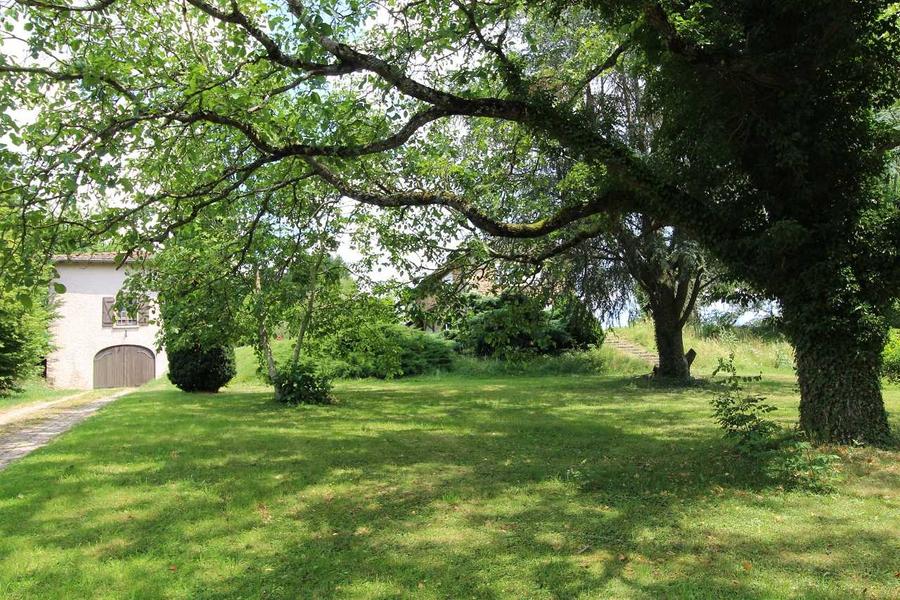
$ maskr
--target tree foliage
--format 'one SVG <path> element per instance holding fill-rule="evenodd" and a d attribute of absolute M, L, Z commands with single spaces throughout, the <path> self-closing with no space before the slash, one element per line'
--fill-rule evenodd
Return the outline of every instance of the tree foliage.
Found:
<path fill-rule="evenodd" d="M 131 295 L 156 293 L 161 307 L 161 327 L 160 343 L 168 349 L 226 346 L 247 342 L 254 347 L 270 381 L 275 379 L 277 366 L 272 355 L 271 342 L 275 336 L 289 336 L 294 342 L 290 363 L 297 363 L 315 311 L 325 304 L 336 301 L 347 269 L 341 262 L 331 257 L 339 219 L 327 200 L 313 203 L 292 202 L 286 211 L 282 197 L 275 193 L 264 197 L 260 204 L 249 202 L 226 204 L 205 213 L 179 229 L 162 248 L 144 260 L 142 266 L 129 281 Z"/>
<path fill-rule="evenodd" d="M 14 390 L 25 379 L 37 375 L 41 359 L 45 357 L 50 349 L 50 341 L 48 331 L 51 309 L 46 291 L 24 288 L 13 284 L 0 291 L 0 397 Z M 0 274 L 0 280 L 5 286 L 11 283 Z"/>

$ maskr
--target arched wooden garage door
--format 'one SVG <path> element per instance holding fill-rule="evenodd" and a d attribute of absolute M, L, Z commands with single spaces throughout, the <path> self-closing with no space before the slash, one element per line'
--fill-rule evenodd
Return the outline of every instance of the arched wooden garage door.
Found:
<path fill-rule="evenodd" d="M 94 359 L 94 388 L 127 387 L 135 387 L 153 379 L 155 375 L 155 363 L 153 351 L 143 347 L 130 345 L 122 345 L 106 348 L 97 353 Z"/>

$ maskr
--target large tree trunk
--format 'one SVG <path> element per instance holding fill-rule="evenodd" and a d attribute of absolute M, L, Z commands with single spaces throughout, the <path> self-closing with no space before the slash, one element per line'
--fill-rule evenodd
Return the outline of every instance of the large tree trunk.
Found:
<path fill-rule="evenodd" d="M 683 338 L 683 328 L 679 318 L 673 310 L 669 310 L 663 306 L 653 306 L 651 310 L 658 356 L 658 367 L 656 373 L 659 377 L 674 379 L 690 379 L 690 366 L 685 358 L 685 352 Z"/>
<path fill-rule="evenodd" d="M 886 327 L 881 319 L 862 317 L 852 311 L 838 315 L 834 314 L 834 307 L 820 306 L 817 311 L 806 305 L 797 312 L 785 305 L 784 313 L 787 329 L 796 350 L 796 366 L 801 397 L 800 404 L 800 426 L 814 441 L 840 443 L 883 443 L 889 439 L 890 431 L 881 391 L 882 353 L 886 338 Z"/>

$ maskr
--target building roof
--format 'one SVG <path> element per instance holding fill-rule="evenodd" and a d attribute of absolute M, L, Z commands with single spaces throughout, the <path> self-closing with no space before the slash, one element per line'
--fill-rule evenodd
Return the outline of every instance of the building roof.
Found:
<path fill-rule="evenodd" d="M 112 252 L 98 252 L 94 253 L 77 253 L 62 255 L 55 255 L 51 258 L 53 263 L 105 263 L 114 264 L 118 253 Z"/>

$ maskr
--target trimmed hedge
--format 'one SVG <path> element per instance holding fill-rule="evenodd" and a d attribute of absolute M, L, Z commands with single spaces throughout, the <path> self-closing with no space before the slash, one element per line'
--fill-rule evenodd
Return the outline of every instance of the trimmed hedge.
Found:
<path fill-rule="evenodd" d="M 197 346 L 170 351 L 168 355 L 169 365 L 168 379 L 181 390 L 188 392 L 216 392 L 236 375 L 236 365 L 234 349 L 230 347 L 220 347 L 202 348 Z"/>

